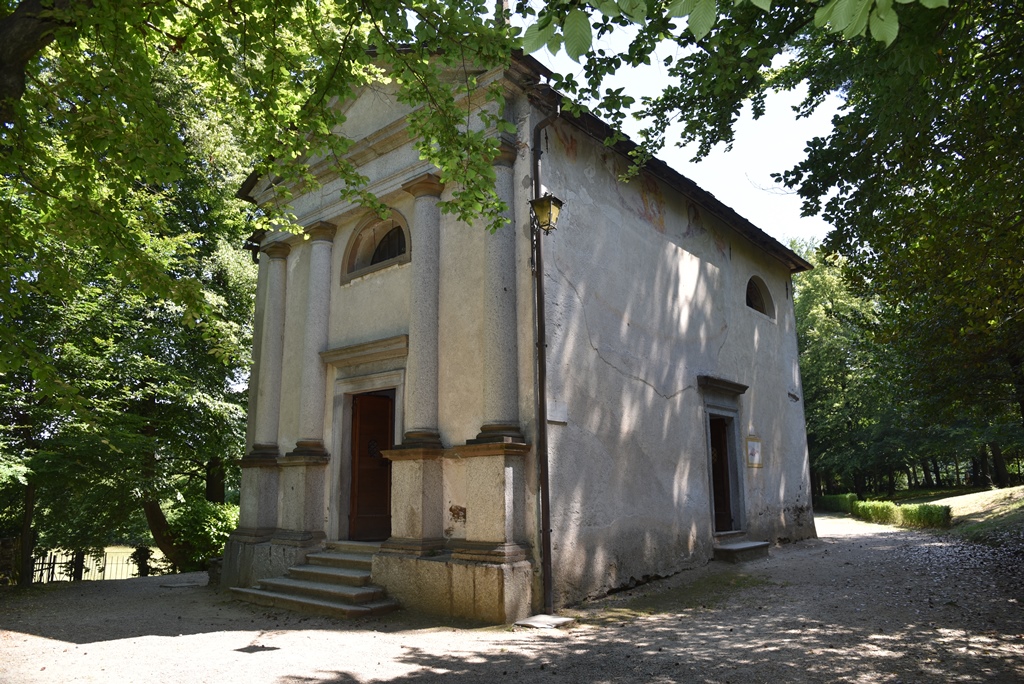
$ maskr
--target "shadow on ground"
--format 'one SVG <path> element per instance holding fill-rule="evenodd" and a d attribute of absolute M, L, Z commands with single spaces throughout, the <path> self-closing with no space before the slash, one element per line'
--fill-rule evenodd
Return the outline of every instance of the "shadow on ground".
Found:
<path fill-rule="evenodd" d="M 51 586 L 27 591 L 0 588 L 0 629 L 81 645 L 132 638 L 242 632 L 230 640 L 230 650 L 250 664 L 267 663 L 264 682 L 413 682 L 455 678 L 464 681 L 634 681 L 757 682 L 768 681 L 919 682 L 1024 681 L 1024 589 L 1020 580 L 1020 558 L 930 535 L 869 526 L 864 534 L 852 523 L 844 533 L 773 549 L 771 559 L 744 566 L 714 564 L 618 594 L 569 611 L 579 620 L 571 629 L 549 630 L 473 626 L 402 612 L 376 618 L 340 621 L 261 608 L 233 601 L 228 593 L 201 586 L 163 586 L 204 580 L 202 575 Z M 181 657 L 225 661 L 226 653 L 182 653 Z M 285 655 L 305 666 L 276 669 L 271 664 Z"/>

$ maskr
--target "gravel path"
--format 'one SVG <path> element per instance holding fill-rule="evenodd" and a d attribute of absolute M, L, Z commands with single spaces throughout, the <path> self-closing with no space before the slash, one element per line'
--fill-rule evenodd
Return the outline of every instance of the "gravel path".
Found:
<path fill-rule="evenodd" d="M 264 609 L 232 601 L 227 593 L 205 587 L 204 573 L 44 587 L 27 591 L 0 588 L 0 682 L 263 683 L 434 681 L 441 675 L 469 682 L 834 682 L 1024 682 L 1024 548 L 996 550 L 840 517 L 817 516 L 819 539 L 773 548 L 770 559 L 737 566 L 714 563 L 565 612 L 580 619 L 570 628 L 553 630 L 445 625 L 402 612 L 381 618 L 343 622 Z"/>

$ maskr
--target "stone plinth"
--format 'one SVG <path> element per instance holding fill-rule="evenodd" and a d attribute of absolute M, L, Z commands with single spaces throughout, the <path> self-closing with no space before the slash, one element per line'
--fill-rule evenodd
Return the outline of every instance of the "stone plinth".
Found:
<path fill-rule="evenodd" d="M 274 544 L 298 546 L 319 546 L 325 540 L 325 479 L 329 459 L 321 444 L 300 441 L 289 455 L 278 459 L 280 470 L 280 480 L 278 504 L 278 524 L 272 540 Z"/>
<path fill-rule="evenodd" d="M 392 538 L 382 544 L 382 553 L 404 553 L 416 555 L 432 554 L 443 548 L 443 490 L 441 458 L 445 450 L 417 448 L 392 450 L 381 453 L 392 462 L 391 531 Z"/>
<path fill-rule="evenodd" d="M 374 556 L 372 575 L 374 583 L 386 588 L 388 595 L 399 601 L 405 608 L 437 615 L 474 620 L 495 624 L 508 624 L 527 617 L 531 612 L 533 565 L 527 561 L 504 563 L 479 563 L 455 560 L 449 556 L 431 557 L 381 553 Z"/>

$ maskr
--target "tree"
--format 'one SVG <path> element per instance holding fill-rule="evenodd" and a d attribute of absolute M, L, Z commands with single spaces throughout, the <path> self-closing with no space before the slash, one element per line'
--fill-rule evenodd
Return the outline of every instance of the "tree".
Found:
<path fill-rule="evenodd" d="M 669 142 L 698 144 L 698 159 L 719 143 L 731 144 L 734 123 L 748 101 L 756 118 L 763 113 L 766 93 L 806 84 L 808 93 L 797 114 L 810 114 L 831 92 L 846 100 L 829 136 L 808 141 L 806 160 L 776 177 L 803 197 L 805 214 L 821 213 L 834 227 L 823 247 L 842 255 L 856 294 L 886 310 L 883 343 L 907 342 L 901 365 L 933 410 L 938 403 L 985 415 L 980 425 L 1002 414 L 1009 396 L 1024 426 L 1024 180 L 1022 122 L 1024 118 L 1024 28 L 1016 3 L 982 0 L 906 3 L 847 0 L 772 3 L 768 0 L 725 6 L 710 0 L 677 0 L 655 3 L 608 1 L 583 4 L 565 1 L 545 4 L 523 38 L 527 50 L 560 47 L 583 64 L 583 79 L 568 74 L 555 79 L 558 87 L 618 124 L 630 111 L 646 124 L 636 159 L 640 163 Z M 638 103 L 621 90 L 601 90 L 603 78 L 623 65 L 648 64 L 663 43 L 676 49 L 662 61 L 670 78 L 661 94 Z M 628 48 L 615 52 L 595 40 L 627 27 L 634 30 Z M 977 402 L 937 391 L 941 387 L 965 388 L 973 397 L 997 398 L 986 413 Z"/>
<path fill-rule="evenodd" d="M 221 241 L 190 265 L 182 263 L 179 268 L 193 270 L 222 314 L 221 325 L 232 324 L 235 328 L 212 335 L 203 326 L 185 325 L 183 308 L 167 300 L 155 300 L 103 273 L 112 266 L 93 253 L 86 256 L 97 273 L 89 287 L 70 302 L 51 302 L 43 306 L 45 326 L 20 325 L 21 334 L 35 334 L 40 348 L 44 344 L 58 371 L 76 376 L 77 400 L 86 408 L 70 411 L 52 398 L 39 397 L 28 369 L 3 374 L 1 419 L 11 432 L 4 451 L 20 457 L 21 483 L 36 503 L 24 512 L 36 533 L 23 541 L 23 549 L 30 550 L 36 536 L 44 547 L 90 552 L 131 535 L 143 512 L 158 546 L 177 568 L 193 567 L 200 558 L 191 546 L 192 530 L 176 528 L 165 507 L 180 517 L 209 499 L 224 503 L 226 483 L 237 482 L 237 464 L 244 442 L 244 380 L 250 343 L 254 269 L 236 245 Z M 210 352 L 214 344 L 222 347 L 219 357 Z M 18 486 L 11 477 L 0 488 Z"/>
<path fill-rule="evenodd" d="M 88 554 L 119 538 L 138 537 L 138 522 L 145 519 L 157 544 L 177 568 L 192 567 L 210 551 L 196 531 L 221 519 L 226 486 L 236 479 L 244 438 L 244 382 L 249 362 L 256 267 L 238 246 L 253 229 L 251 208 L 232 196 L 244 176 L 247 165 L 234 140 L 210 120 L 207 93 L 197 90 L 169 64 L 155 70 L 152 87 L 163 111 L 173 120 L 184 155 L 166 182 L 141 184 L 133 190 L 138 206 L 150 203 L 154 232 L 145 247 L 159 256 L 168 283 L 189 282 L 204 304 L 198 312 L 133 280 L 118 257 L 100 245 L 66 243 L 44 233 L 28 252 L 18 254 L 14 270 L 33 263 L 38 270 L 11 279 L 12 287 L 24 291 L 15 311 L 6 311 L 6 331 L 47 360 L 47 373 L 29 363 L 0 370 L 1 461 L 18 467 L 0 480 L 0 491 L 22 490 L 22 553 L 28 558 L 35 543 Z M 39 282 L 57 269 L 74 276 L 74 289 L 39 287 Z M 65 384 L 61 392 L 48 389 L 54 378 Z"/>
<path fill-rule="evenodd" d="M 966 463 L 974 462 L 971 484 L 984 487 L 990 483 L 985 474 L 991 471 L 991 482 L 1006 487 L 1012 480 L 1003 455 L 1003 445 L 1014 449 L 1024 441 L 1006 368 L 989 356 L 990 351 L 945 336 L 956 325 L 945 319 L 954 312 L 929 309 L 930 301 L 893 303 L 884 292 L 865 290 L 846 259 L 811 243 L 791 245 L 816 268 L 794 277 L 794 301 L 806 410 L 807 431 L 814 492 L 894 493 L 898 486 L 966 484 Z"/>
<path fill-rule="evenodd" d="M 286 216 L 290 189 L 316 183 L 306 161 L 325 158 L 345 183 L 345 196 L 379 210 L 383 207 L 362 189 L 362 177 L 345 153 L 351 142 L 338 133 L 345 120 L 345 104 L 357 90 L 375 84 L 391 84 L 401 102 L 420 108 L 409 119 L 421 153 L 441 168 L 443 179 L 456 193 L 445 209 L 465 218 L 481 215 L 495 228 L 502 223 L 502 206 L 494 191 L 492 160 L 499 148 L 491 130 L 508 126 L 497 116 L 470 121 L 464 98 L 477 89 L 476 74 L 510 60 L 513 30 L 481 2 L 453 4 L 438 0 L 363 3 L 340 0 L 312 3 L 271 0 L 129 3 L 76 0 L 5 0 L 0 9 L 0 223 L 6 227 L 0 255 L 6 287 L 0 290 L 0 369 L 9 369 L 27 362 L 36 372 L 39 392 L 72 395 L 74 382 L 57 374 L 44 352 L 15 334 L 7 321 L 16 318 L 28 299 L 41 294 L 66 299 L 88 286 L 82 274 L 61 261 L 61 249 L 97 249 L 119 264 L 125 279 L 150 294 L 185 305 L 189 316 L 209 318 L 210 310 L 195 279 L 173 276 L 173 261 L 189 243 L 168 226 L 167 195 L 152 190 L 180 183 L 189 152 L 161 91 L 169 68 L 202 103 L 202 117 L 211 130 L 235 140 L 237 152 L 255 173 L 280 176 L 280 201 L 257 217 L 265 223 Z"/>
<path fill-rule="evenodd" d="M 869 448 L 875 441 L 879 420 L 879 409 L 886 403 L 882 396 L 887 387 L 879 382 L 879 358 L 872 337 L 872 328 L 877 325 L 878 315 L 873 302 L 858 296 L 851 290 L 845 274 L 846 262 L 841 257 L 821 255 L 816 244 L 792 244 L 794 248 L 813 265 L 815 269 L 794 276 L 794 305 L 806 409 L 807 435 L 815 492 L 857 489 L 863 494 L 865 473 L 874 468 L 875 453 Z M 891 447 L 881 453 L 892 453 Z"/>

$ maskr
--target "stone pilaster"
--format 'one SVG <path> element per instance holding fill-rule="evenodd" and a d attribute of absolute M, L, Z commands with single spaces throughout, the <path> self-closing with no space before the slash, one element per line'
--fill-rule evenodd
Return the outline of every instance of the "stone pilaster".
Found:
<path fill-rule="evenodd" d="M 225 586 L 251 586 L 262 576 L 256 563 L 257 550 L 265 547 L 276 531 L 278 522 L 279 476 L 278 462 L 279 451 L 278 440 L 285 318 L 288 244 L 274 241 L 262 249 L 261 277 L 265 277 L 262 324 L 256 332 L 259 336 L 259 372 L 255 386 L 250 388 L 255 413 L 253 429 L 253 448 L 241 459 L 240 507 L 238 527 L 231 534 L 225 546 L 221 584 Z"/>
<path fill-rule="evenodd" d="M 261 336 L 261 351 L 259 384 L 257 388 L 256 415 L 254 446 L 250 456 L 259 457 L 277 457 L 284 338 L 287 264 L 290 247 L 283 242 L 275 242 L 264 248 L 261 253 L 270 260 L 267 270 L 266 298 Z"/>
<path fill-rule="evenodd" d="M 263 248 L 261 253 L 268 262 L 264 267 L 266 283 L 262 326 L 260 332 L 260 370 L 258 384 L 254 388 L 255 404 L 254 447 L 241 461 L 241 490 L 239 524 L 232 537 L 242 542 L 259 542 L 268 540 L 276 529 L 279 475 L 277 463 L 279 453 L 278 440 L 285 317 L 287 262 L 290 249 L 286 243 L 274 242 Z"/>
<path fill-rule="evenodd" d="M 306 305 L 302 355 L 302 370 L 300 390 L 299 438 L 295 449 L 287 456 L 320 457 L 326 459 L 327 455 L 323 442 L 326 393 L 326 365 L 319 355 L 327 347 L 331 285 L 331 254 L 336 227 L 331 223 L 319 222 L 307 228 L 309 259 Z"/>
<path fill-rule="evenodd" d="M 435 174 L 425 174 L 402 186 L 415 197 L 414 214 L 411 229 L 412 283 L 406 387 L 406 407 L 404 419 L 407 427 L 403 440 L 402 448 L 441 448 L 438 430 L 438 325 L 440 210 L 438 204 L 443 187 Z"/>
<path fill-rule="evenodd" d="M 331 254 L 336 227 L 326 222 L 320 222 L 306 229 L 308 244 L 308 274 L 302 350 L 302 367 L 300 385 L 299 439 L 294 449 L 277 461 L 280 469 L 278 528 L 273 538 L 274 543 L 302 546 L 318 543 L 324 539 L 325 481 L 329 457 L 323 442 L 326 393 L 326 365 L 320 355 L 327 345 L 331 287 Z"/>
<path fill-rule="evenodd" d="M 514 201 L 513 165 L 515 158 L 515 149 L 506 145 L 495 162 L 497 194 L 509 205 L 508 216 L 510 223 L 493 234 L 486 237 L 483 324 L 484 372 L 483 383 L 483 423 L 480 433 L 471 443 L 503 442 L 520 444 L 525 441 L 520 429 L 518 391 L 518 366 L 516 300 L 515 241 L 514 218 L 511 214 Z"/>

